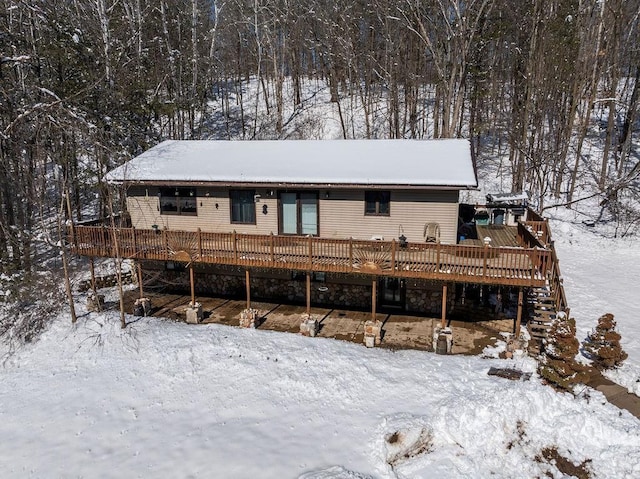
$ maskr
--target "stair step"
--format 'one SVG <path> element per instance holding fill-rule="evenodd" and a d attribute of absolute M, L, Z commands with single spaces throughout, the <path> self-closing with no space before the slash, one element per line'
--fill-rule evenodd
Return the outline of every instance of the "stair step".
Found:
<path fill-rule="evenodd" d="M 548 334 L 548 329 L 546 326 L 538 325 L 531 325 L 529 328 L 530 332 L 533 333 L 538 333 L 542 332 L 546 334 L 547 332 Z"/>
<path fill-rule="evenodd" d="M 557 312 L 555 308 L 534 308 L 534 313 L 545 314 L 557 314 Z"/>
<path fill-rule="evenodd" d="M 528 321 L 528 324 L 534 325 L 538 325 L 542 326 L 549 327 L 551 326 L 552 322 L 540 319 L 534 318 L 533 318 Z"/>

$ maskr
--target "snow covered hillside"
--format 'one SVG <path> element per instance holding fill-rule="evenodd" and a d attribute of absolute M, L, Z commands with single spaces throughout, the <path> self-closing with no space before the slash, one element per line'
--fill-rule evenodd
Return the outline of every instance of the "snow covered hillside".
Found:
<path fill-rule="evenodd" d="M 557 209 L 550 213 L 553 235 L 555 239 L 566 291 L 572 315 L 576 318 L 578 340 L 582 341 L 597 323 L 597 319 L 604 313 L 614 313 L 622 339 L 623 349 L 630 355 L 620 369 L 605 373 L 610 379 L 626 387 L 630 391 L 640 396 L 640 303 L 638 303 L 638 287 L 640 276 L 640 246 L 637 237 L 612 239 L 611 232 L 586 226 L 582 222 L 585 216 L 565 209 Z"/>

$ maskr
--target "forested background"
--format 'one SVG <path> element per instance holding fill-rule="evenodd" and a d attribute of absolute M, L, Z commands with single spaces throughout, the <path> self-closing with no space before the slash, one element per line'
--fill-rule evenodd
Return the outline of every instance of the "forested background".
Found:
<path fill-rule="evenodd" d="M 640 82 L 639 0 L 336 0 L 0 0 L 0 272 L 35 270 L 37 242 L 45 239 L 48 221 L 59 212 L 68 213 L 61 194 L 68 190 L 71 215 L 77 220 L 108 212 L 103 176 L 106 171 L 166 138 L 309 138 L 303 126 L 292 130 L 290 123 L 312 93 L 323 89 L 340 120 L 342 138 L 469 138 L 479 163 L 499 157 L 514 190 L 529 189 L 540 208 L 550 203 L 572 204 L 586 195 L 598 195 L 606 218 L 616 217 L 637 225 L 638 175 L 638 86 Z M 359 117 L 359 128 L 350 122 Z"/>

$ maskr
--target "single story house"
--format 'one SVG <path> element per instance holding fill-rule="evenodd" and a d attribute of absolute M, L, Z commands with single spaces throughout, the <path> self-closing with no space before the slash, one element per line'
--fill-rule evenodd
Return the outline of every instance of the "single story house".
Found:
<path fill-rule="evenodd" d="M 126 187 L 127 207 L 133 227 L 144 229 L 155 227 L 168 230 L 232 232 L 251 234 L 297 235 L 339 239 L 392 240 L 404 235 L 406 241 L 421 242 L 425 240 L 427 223 L 436 223 L 439 228 L 439 240 L 443 243 L 456 243 L 459 190 L 478 187 L 468 140 L 449 139 L 433 141 L 399 140 L 297 141 L 165 141 L 108 174 L 107 181 Z"/>
<path fill-rule="evenodd" d="M 434 140 L 164 141 L 107 174 L 106 181 L 126 195 L 126 210 L 130 223 L 111 230 L 102 226 L 76 226 L 72 240 L 74 252 L 88 256 L 125 256 L 137 260 L 147 269 L 162 272 L 164 280 L 190 283 L 184 265 L 189 266 L 191 289 L 202 293 L 244 295 L 275 299 L 349 307 L 390 308 L 445 317 L 458 297 L 470 288 L 514 288 L 518 295 L 518 324 L 522 313 L 523 288 L 543 287 L 559 279 L 555 257 L 540 231 L 549 232 L 543 219 L 531 212 L 536 221 L 511 225 L 484 226 L 477 238 L 459 241 L 459 191 L 477 188 L 476 172 L 469 141 L 458 139 Z M 562 308 L 563 296 L 556 291 L 557 305 Z"/>

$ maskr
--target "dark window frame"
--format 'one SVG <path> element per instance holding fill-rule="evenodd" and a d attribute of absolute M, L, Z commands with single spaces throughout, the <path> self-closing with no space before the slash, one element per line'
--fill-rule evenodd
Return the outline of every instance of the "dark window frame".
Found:
<path fill-rule="evenodd" d="M 391 195 L 389 190 L 369 190 L 364 192 L 364 216 L 390 216 L 391 204 Z M 369 206 L 373 204 L 373 211 Z M 386 203 L 386 208 L 383 207 Z"/>
<path fill-rule="evenodd" d="M 229 189 L 230 224 L 234 224 L 257 225 L 256 205 L 255 207 L 256 189 Z M 253 204 L 253 208 L 251 214 L 253 218 L 249 221 L 242 218 L 238 219 L 234 219 L 234 203 L 239 200 L 241 195 L 244 195 L 250 200 L 240 204 Z M 234 195 L 238 195 L 238 198 L 234 199 Z M 243 216 L 242 211 L 244 210 L 241 210 L 240 216 Z"/>
<path fill-rule="evenodd" d="M 198 210 L 197 189 L 188 187 L 161 187 L 159 193 L 159 207 L 161 215 L 196 216 L 198 216 Z M 170 204 L 174 205 L 171 208 L 166 206 Z M 192 207 L 189 203 L 193 203 Z"/>

